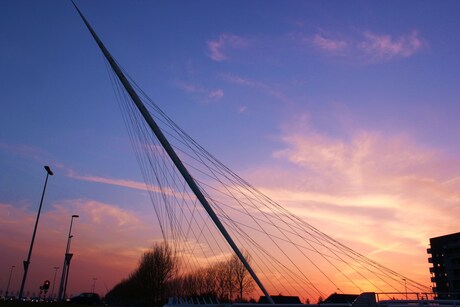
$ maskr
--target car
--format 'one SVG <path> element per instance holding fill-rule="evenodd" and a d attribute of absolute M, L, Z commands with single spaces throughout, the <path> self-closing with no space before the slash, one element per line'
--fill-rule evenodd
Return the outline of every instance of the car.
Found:
<path fill-rule="evenodd" d="M 92 305 L 101 304 L 101 300 L 99 295 L 97 293 L 85 292 L 84 293 L 80 293 L 79 295 L 72 297 L 69 299 L 69 303 L 75 304 L 79 304 Z"/>

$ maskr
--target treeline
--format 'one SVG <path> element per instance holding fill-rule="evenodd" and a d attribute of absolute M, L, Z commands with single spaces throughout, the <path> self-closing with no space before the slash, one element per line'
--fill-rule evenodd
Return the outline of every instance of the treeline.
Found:
<path fill-rule="evenodd" d="M 180 260 L 168 244 L 163 243 L 154 245 L 152 249 L 143 254 L 136 270 L 126 279 L 122 281 L 106 294 L 106 303 L 116 306 L 149 307 L 156 306 L 161 307 L 166 303 L 168 298 L 173 296 L 186 298 L 191 297 L 199 297 L 221 302 L 242 301 L 254 291 L 254 283 L 251 277 L 236 255 L 225 260 L 193 272 L 184 273 L 180 267 Z M 250 261 L 250 257 L 246 253 L 245 257 Z"/>

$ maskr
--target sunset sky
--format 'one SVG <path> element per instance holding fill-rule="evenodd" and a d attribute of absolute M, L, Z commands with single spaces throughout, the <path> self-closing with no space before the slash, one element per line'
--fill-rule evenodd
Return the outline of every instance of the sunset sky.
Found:
<path fill-rule="evenodd" d="M 262 191 L 312 225 L 365 255 L 428 286 L 430 282 L 426 250 L 429 246 L 429 238 L 459 231 L 460 206 L 460 36 L 459 1 L 100 1 L 78 0 L 77 4 L 116 59 L 135 81 L 172 119 L 205 148 L 230 168 Z M 23 273 L 22 262 L 26 258 L 46 174 L 43 166 L 48 164 L 55 173 L 49 180 L 25 288 L 32 296 L 45 279 L 53 280 L 56 265 L 62 267 L 71 215 L 77 213 L 81 217 L 74 220 L 71 251 L 75 254 L 70 268 L 69 293 L 90 291 L 94 281 L 96 291 L 103 294 L 133 271 L 143 251 L 162 239 L 156 218 L 120 112 L 104 59 L 70 2 L 61 0 L 0 1 L 0 254 L 0 291 L 5 291 L 12 266 L 13 270 L 10 291 L 18 292 Z"/>

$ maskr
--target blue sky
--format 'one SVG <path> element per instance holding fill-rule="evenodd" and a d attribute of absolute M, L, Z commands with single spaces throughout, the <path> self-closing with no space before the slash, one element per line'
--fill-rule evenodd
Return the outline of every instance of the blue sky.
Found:
<path fill-rule="evenodd" d="M 414 266 L 404 268 L 428 284 L 425 249 L 430 237 L 457 231 L 459 178 L 460 46 L 458 13 L 460 5 L 457 1 L 227 1 L 77 1 L 78 5 L 122 67 L 167 114 L 215 156 L 272 197 L 322 229 L 321 224 L 342 235 L 343 239 L 370 254 L 383 254 L 369 242 L 382 239 L 382 245 L 398 247 L 406 245 L 419 251 L 416 256 L 403 258 Z M 113 265 L 121 272 L 107 283 L 109 288 L 132 269 L 141 250 L 160 238 L 146 192 L 132 187 L 143 181 L 125 129 L 102 55 L 69 1 L 3 1 L 0 5 L 0 87 L 1 91 L 0 134 L 0 199 L 2 232 L 0 250 L 11 251 L 0 269 L 1 283 L 12 265 L 21 266 L 17 260 L 25 256 L 45 175 L 42 165 L 50 165 L 56 174 L 50 180 L 43 213 L 43 232 L 38 239 L 55 246 L 58 255 L 41 254 L 37 243 L 37 257 L 50 267 L 60 260 L 65 248 L 66 232 L 71 214 L 78 213 L 82 240 L 101 243 L 95 234 L 111 228 L 104 221 L 115 220 L 117 225 L 138 224 L 140 229 L 125 232 L 126 237 L 105 236 L 107 251 L 123 248 L 127 256 Z M 359 216 L 369 222 L 368 228 L 351 230 L 345 221 Z M 80 273 L 72 291 L 79 291 L 95 277 Z M 382 232 L 372 233 L 376 225 L 382 226 Z M 83 248 L 76 235 L 75 248 Z M 89 253 L 99 259 L 97 248 Z M 46 227 L 47 217 L 56 223 Z M 117 260 L 117 253 L 107 252 Z M 101 276 L 108 266 L 100 269 Z"/>

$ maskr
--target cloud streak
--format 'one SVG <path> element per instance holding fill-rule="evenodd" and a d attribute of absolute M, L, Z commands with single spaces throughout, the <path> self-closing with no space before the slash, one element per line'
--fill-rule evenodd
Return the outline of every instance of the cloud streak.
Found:
<path fill-rule="evenodd" d="M 275 98 L 280 101 L 286 104 L 291 104 L 291 99 L 282 91 L 276 88 L 276 86 L 264 83 L 263 81 L 253 80 L 230 74 L 225 74 L 221 77 L 226 81 L 235 84 L 247 87 L 256 89 L 260 91 L 265 94 Z"/>
<path fill-rule="evenodd" d="M 111 185 L 118 186 L 131 189 L 146 191 L 157 193 L 164 193 L 171 196 L 175 196 L 179 194 L 172 189 L 167 187 L 160 187 L 140 182 L 130 180 L 122 179 L 116 179 L 96 176 L 88 175 L 79 175 L 70 169 L 67 174 L 68 177 L 75 179 Z"/>
<path fill-rule="evenodd" d="M 313 37 L 312 42 L 313 44 L 321 49 L 327 50 L 328 51 L 335 52 L 347 48 L 348 44 L 346 41 L 335 39 L 327 38 L 325 37 L 321 34 L 315 34 Z"/>
<path fill-rule="evenodd" d="M 215 101 L 219 100 L 224 97 L 224 90 L 219 88 L 220 89 L 209 89 L 202 87 L 197 86 L 189 83 L 178 81 L 180 82 L 176 82 L 176 85 L 181 89 L 188 93 L 197 94 L 198 94 L 202 95 L 208 99 L 215 100 Z"/>
<path fill-rule="evenodd" d="M 323 53 L 329 56 L 341 56 L 352 59 L 370 60 L 376 62 L 380 62 L 394 59 L 411 57 L 420 51 L 426 44 L 420 36 L 418 31 L 414 30 L 407 34 L 403 34 L 395 37 L 389 34 L 382 33 L 378 34 L 368 30 L 356 33 L 338 34 L 330 34 L 322 30 L 314 34 L 309 34 L 299 33 L 290 35 L 291 39 L 303 45 L 311 46 Z"/>
<path fill-rule="evenodd" d="M 209 40 L 207 43 L 208 55 L 212 60 L 219 62 L 225 61 L 229 59 L 228 52 L 233 49 L 240 49 L 248 45 L 248 41 L 242 37 L 236 35 L 223 33 L 217 39 L 213 40 Z"/>
<path fill-rule="evenodd" d="M 40 148 L 33 146 L 22 144 L 9 144 L 0 142 L 0 149 L 5 150 L 12 153 L 38 161 L 43 160 L 44 155 L 45 157 L 45 152 Z"/>

